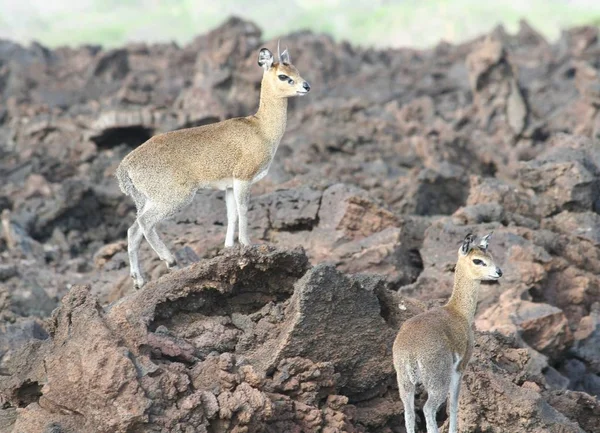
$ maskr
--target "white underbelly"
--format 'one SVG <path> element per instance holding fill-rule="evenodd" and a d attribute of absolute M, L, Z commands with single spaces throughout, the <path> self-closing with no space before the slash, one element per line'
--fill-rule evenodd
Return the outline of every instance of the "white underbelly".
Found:
<path fill-rule="evenodd" d="M 233 188 L 233 178 L 225 178 L 223 179 L 215 180 L 204 182 L 199 186 L 199 188 L 204 189 L 211 189 L 224 190 L 228 189 Z"/>
<path fill-rule="evenodd" d="M 214 180 L 203 182 L 199 185 L 199 189 L 211 189 L 224 190 L 233 188 L 234 178 L 223 178 L 225 179 Z M 255 183 L 265 177 L 268 173 L 269 167 L 268 167 L 262 171 L 255 176 L 251 181 L 251 183 Z"/>

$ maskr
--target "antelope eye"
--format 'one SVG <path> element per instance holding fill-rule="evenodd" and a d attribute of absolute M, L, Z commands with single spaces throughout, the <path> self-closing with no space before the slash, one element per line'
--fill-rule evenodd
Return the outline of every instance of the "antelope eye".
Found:
<path fill-rule="evenodd" d="M 480 265 L 487 266 L 484 261 L 483 261 L 479 259 L 473 259 L 473 263 L 476 265 Z"/>
<path fill-rule="evenodd" d="M 294 80 L 289 77 L 289 76 L 282 74 L 277 77 L 282 81 L 288 81 L 289 84 L 292 85 L 294 84 Z"/>

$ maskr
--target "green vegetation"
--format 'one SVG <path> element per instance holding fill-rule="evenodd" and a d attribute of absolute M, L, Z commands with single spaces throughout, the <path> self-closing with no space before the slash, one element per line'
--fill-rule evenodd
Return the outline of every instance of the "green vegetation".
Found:
<path fill-rule="evenodd" d="M 264 31 L 264 37 L 269 38 L 294 31 L 307 29 L 331 34 L 338 39 L 345 39 L 359 45 L 427 47 L 442 39 L 455 42 L 470 38 L 487 31 L 501 23 L 510 31 L 516 31 L 520 19 L 524 18 L 549 39 L 556 39 L 564 28 L 583 24 L 600 25 L 600 0 L 496 0 L 492 2 L 473 0 L 291 0 L 286 2 L 230 0 L 82 0 L 74 4 L 65 0 L 32 0 L 25 2 L 18 0 L 0 0 L 0 36 L 24 42 L 36 40 L 50 46 L 90 43 L 114 46 L 129 41 L 175 41 L 181 44 L 218 25 L 231 15 L 236 15 L 256 22 Z"/>

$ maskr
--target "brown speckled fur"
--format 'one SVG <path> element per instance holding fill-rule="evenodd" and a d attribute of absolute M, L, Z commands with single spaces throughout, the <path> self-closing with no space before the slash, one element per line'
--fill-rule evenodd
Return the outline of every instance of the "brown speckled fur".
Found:
<path fill-rule="evenodd" d="M 488 235 L 482 239 L 479 246 L 471 246 L 472 237 L 468 236 L 459 250 L 452 296 L 445 306 L 424 312 L 404 322 L 395 340 L 393 347 L 394 366 L 396 370 L 400 395 L 405 408 L 406 429 L 408 433 L 414 432 L 414 395 L 415 385 L 422 382 L 428 394 L 428 400 L 424 408 L 428 433 L 436 433 L 435 414 L 450 391 L 450 433 L 457 433 L 456 415 L 460 382 L 463 373 L 472 353 L 474 337 L 472 328 L 481 280 L 496 280 L 503 274 L 496 266 L 491 255 L 487 251 Z M 480 260 L 486 265 L 476 264 L 472 260 Z"/>
<path fill-rule="evenodd" d="M 265 70 L 262 80 L 259 108 L 255 115 L 225 120 L 214 124 L 174 131 L 156 135 L 127 155 L 118 167 L 116 174 L 121 190 L 132 197 L 136 203 L 138 218 L 128 232 L 131 275 L 137 288 L 144 284 L 136 254 L 143 235 L 168 267 L 175 266 L 175 259 L 155 233 L 155 225 L 190 203 L 197 190 L 201 188 L 216 188 L 227 190 L 228 224 L 226 247 L 233 244 L 235 220 L 239 217 L 239 237 L 241 243 L 248 244 L 246 214 L 251 184 L 264 176 L 269 168 L 286 127 L 287 109 L 287 98 L 307 93 L 310 88 L 294 66 L 285 61 L 289 59 L 287 53 L 282 54 L 283 62 L 274 63 L 272 54 L 264 48 L 259 55 L 259 63 Z M 282 74 L 294 81 L 279 80 Z"/>

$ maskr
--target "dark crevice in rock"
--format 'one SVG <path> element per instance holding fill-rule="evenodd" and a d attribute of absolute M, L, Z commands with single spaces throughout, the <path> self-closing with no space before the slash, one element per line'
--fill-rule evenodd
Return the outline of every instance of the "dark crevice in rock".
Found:
<path fill-rule="evenodd" d="M 150 359 L 153 361 L 168 363 L 178 363 L 186 365 L 188 367 L 194 366 L 197 362 L 197 360 L 190 360 L 185 357 L 179 356 L 175 356 L 167 355 L 157 350 L 150 350 Z"/>
<path fill-rule="evenodd" d="M 128 126 L 122 127 L 107 128 L 99 135 L 91 137 L 91 140 L 95 142 L 99 149 L 106 149 L 115 147 L 124 144 L 131 148 L 137 147 L 152 137 L 153 133 L 153 130 L 149 128 L 141 126 Z"/>
<path fill-rule="evenodd" d="M 257 312 L 268 303 L 273 302 L 282 302 L 290 296 L 285 294 L 273 294 L 251 291 L 239 293 L 235 295 L 224 295 L 213 289 L 207 289 L 199 293 L 195 293 L 185 297 L 172 301 L 168 301 L 157 305 L 152 323 L 149 325 L 149 329 L 154 332 L 161 325 L 167 326 L 178 314 L 189 313 L 198 313 L 207 316 L 230 316 L 234 313 L 248 315 Z"/>
<path fill-rule="evenodd" d="M 306 231 L 312 231 L 315 226 L 319 225 L 317 220 L 308 219 L 304 220 L 300 219 L 293 224 L 287 225 L 277 231 L 283 231 L 291 233 L 296 233 Z"/>
<path fill-rule="evenodd" d="M 18 407 L 25 407 L 30 404 L 38 402 L 40 397 L 42 396 L 42 386 L 37 382 L 30 382 L 28 379 L 16 392 L 16 399 Z"/>
<path fill-rule="evenodd" d="M 393 306 L 391 306 L 386 302 L 384 301 L 380 295 L 378 295 L 378 299 L 380 307 L 380 314 L 381 316 L 388 325 L 394 325 L 394 324 L 390 317 L 392 313 L 391 313 Z"/>
<path fill-rule="evenodd" d="M 416 272 L 416 274 L 413 279 L 410 283 L 411 283 L 417 280 L 419 275 L 421 274 L 424 269 L 423 260 L 420 252 L 417 248 L 408 250 L 408 258 L 410 264 Z"/>

